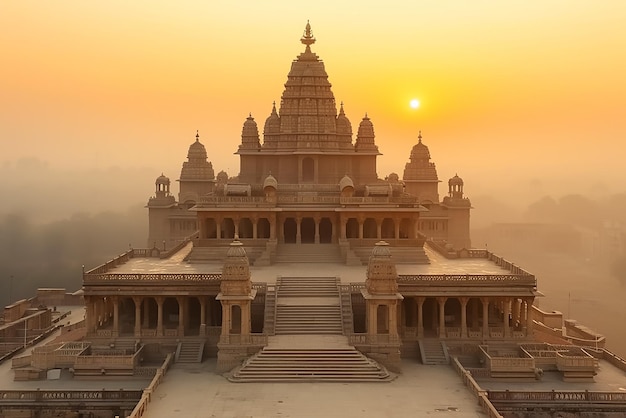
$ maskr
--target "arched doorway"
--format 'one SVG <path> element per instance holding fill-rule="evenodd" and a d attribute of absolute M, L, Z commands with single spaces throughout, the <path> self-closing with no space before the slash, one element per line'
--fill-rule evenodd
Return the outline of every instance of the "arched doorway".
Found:
<path fill-rule="evenodd" d="M 239 227 L 238 232 L 239 238 L 253 238 L 253 227 L 250 218 L 242 218 L 239 222 Z"/>
<path fill-rule="evenodd" d="M 363 230 L 363 238 L 377 238 L 377 227 L 376 222 L 374 218 L 367 218 L 364 223 Z"/>
<path fill-rule="evenodd" d="M 389 332 L 388 324 L 389 314 L 389 309 L 387 305 L 378 305 L 377 310 L 377 334 L 388 334 Z"/>
<path fill-rule="evenodd" d="M 258 220 L 257 229 L 257 238 L 265 239 L 269 239 L 270 237 L 270 223 L 268 219 L 266 218 L 261 218 Z"/>
<path fill-rule="evenodd" d="M 234 222 L 232 218 L 224 218 L 221 224 L 221 238 L 229 239 L 233 239 L 235 231 Z"/>
<path fill-rule="evenodd" d="M 301 243 L 315 243 L 315 219 L 308 217 L 302 219 L 301 224 Z"/>
<path fill-rule="evenodd" d="M 296 221 L 293 217 L 285 219 L 283 227 L 284 231 L 284 243 L 296 243 L 297 226 Z"/>
<path fill-rule="evenodd" d="M 359 226 L 358 222 L 356 218 L 349 218 L 346 224 L 346 238 L 359 238 Z"/>
<path fill-rule="evenodd" d="M 331 243 L 332 241 L 333 226 L 330 219 L 325 217 L 321 219 L 319 227 L 320 239 L 320 243 Z"/>
<path fill-rule="evenodd" d="M 213 239 L 217 238 L 217 225 L 215 219 L 211 218 L 205 220 L 205 232 L 206 238 Z"/>
<path fill-rule="evenodd" d="M 381 238 L 384 239 L 391 239 L 395 238 L 395 223 L 393 219 L 389 218 L 384 218 L 382 222 L 381 229 Z"/>
<path fill-rule="evenodd" d="M 231 309 L 231 325 L 230 334 L 241 334 L 241 307 L 238 305 L 233 305 Z"/>

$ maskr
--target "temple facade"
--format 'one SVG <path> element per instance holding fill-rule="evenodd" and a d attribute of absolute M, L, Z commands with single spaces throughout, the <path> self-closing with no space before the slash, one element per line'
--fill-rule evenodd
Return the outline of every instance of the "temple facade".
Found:
<path fill-rule="evenodd" d="M 372 121 L 366 114 L 359 123 L 356 135 L 341 103 L 338 110 L 323 61 L 310 49 L 316 41 L 308 25 L 301 40 L 306 48 L 292 63 L 278 109 L 275 103 L 263 126 L 262 137 L 257 123 L 251 115 L 244 121 L 240 144 L 236 152 L 240 159 L 240 173 L 233 177 L 222 171 L 215 176 L 207 151 L 198 134 L 191 145 L 179 179 L 180 191 L 176 200 L 170 189 L 170 180 L 162 174 L 156 181 L 155 195 L 149 200 L 149 247 L 171 248 L 194 233 L 195 250 L 190 259 L 206 259 L 211 248 L 223 260 L 229 243 L 237 236 L 245 245 L 254 265 L 273 264 L 282 246 L 292 244 L 323 244 L 336 246 L 345 263 L 365 263 L 376 241 L 383 239 L 390 244 L 397 261 L 428 263 L 422 247 L 426 239 L 442 240 L 453 249 L 470 248 L 469 225 L 470 202 L 463 194 L 463 181 L 457 176 L 450 178 L 448 195 L 440 202 L 438 189 L 439 179 L 427 146 L 423 144 L 421 132 L 406 165 L 402 179 L 394 172 L 382 180 L 377 173 L 377 157 L 381 154 L 377 145 Z"/>

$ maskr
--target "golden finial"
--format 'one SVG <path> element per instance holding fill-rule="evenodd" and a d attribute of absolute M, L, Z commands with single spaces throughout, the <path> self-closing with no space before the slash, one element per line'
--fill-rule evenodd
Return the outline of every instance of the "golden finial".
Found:
<path fill-rule="evenodd" d="M 304 33 L 303 37 L 301 38 L 301 42 L 307 46 L 307 50 L 309 50 L 310 45 L 314 44 L 316 40 L 315 39 L 312 33 L 311 28 L 308 19 L 307 22 Z"/>

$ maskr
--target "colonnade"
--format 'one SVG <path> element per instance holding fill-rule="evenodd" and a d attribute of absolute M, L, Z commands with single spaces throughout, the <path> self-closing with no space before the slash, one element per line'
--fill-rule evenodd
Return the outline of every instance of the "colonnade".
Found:
<path fill-rule="evenodd" d="M 390 240 L 413 239 L 418 237 L 418 213 L 407 213 L 391 214 L 387 212 L 354 215 L 349 212 L 303 212 L 290 213 L 288 212 L 260 214 L 217 214 L 208 216 L 204 213 L 200 214 L 200 239 L 233 239 L 236 235 L 241 239 L 264 239 L 277 240 L 281 243 L 337 243 L 339 239 L 386 239 Z"/>
<path fill-rule="evenodd" d="M 86 308 L 86 325 L 88 333 L 102 334 L 113 337 L 124 335 L 131 335 L 135 337 L 150 336 L 154 337 L 195 335 L 206 336 L 207 326 L 221 326 L 221 308 L 220 303 L 214 300 L 214 296 L 132 296 L 127 297 L 117 296 L 102 297 L 89 296 L 85 298 Z"/>
<path fill-rule="evenodd" d="M 402 307 L 401 319 L 403 327 L 416 328 L 416 336 L 420 338 L 426 336 L 428 331 L 435 336 L 442 338 L 508 338 L 519 336 L 529 337 L 532 333 L 533 324 L 532 311 L 533 297 L 520 298 L 510 297 L 432 297 L 414 296 L 405 298 Z"/>

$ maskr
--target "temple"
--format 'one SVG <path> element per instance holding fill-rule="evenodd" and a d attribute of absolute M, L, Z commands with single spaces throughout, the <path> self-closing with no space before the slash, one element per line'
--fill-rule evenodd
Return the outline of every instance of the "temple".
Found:
<path fill-rule="evenodd" d="M 580 395 L 564 395 L 556 400 L 554 386 L 539 395 L 498 390 L 499 380 L 542 381 L 544 372 L 556 375 L 547 381 L 596 383 L 600 361 L 626 371 L 626 363 L 603 348 L 605 338 L 555 312 L 544 312 L 533 303 L 541 295 L 534 274 L 484 249 L 472 249 L 469 232 L 471 203 L 464 195 L 464 181 L 456 174 L 447 181 L 447 195 L 440 200 L 438 172 L 420 131 L 401 176 L 393 172 L 382 179 L 377 172 L 377 159 L 389 139 L 376 141 L 373 123 L 366 114 L 354 134 L 343 104 L 337 106 L 323 62 L 312 50 L 315 40 L 308 22 L 301 38 L 305 50 L 292 62 L 279 105 L 273 104 L 261 132 L 251 114 L 244 121 L 239 149 L 240 169 L 236 176 L 215 172 L 198 132 L 190 146 L 180 174 L 178 196 L 171 189 L 171 180 L 162 173 L 155 181 L 155 193 L 148 201 L 149 236 L 147 248 L 132 248 L 110 261 L 83 272 L 84 317 L 81 342 L 33 351 L 32 355 L 14 359 L 16 381 L 38 379 L 58 362 L 70 367 L 74 378 L 83 380 L 154 374 L 147 398 L 143 396 L 130 416 L 141 417 L 161 376 L 151 364 L 162 362 L 162 374 L 171 363 L 200 363 L 213 358 L 216 373 L 223 373 L 232 382 L 390 382 L 397 378 L 407 363 L 452 365 L 487 416 L 502 417 L 496 409 L 534 412 L 579 407 Z M 610 403 L 609 411 L 626 411 L 626 395 L 609 391 L 605 398 L 591 399 L 585 388 L 585 406 L 596 412 Z M 20 323 L 4 332 L 16 334 Z"/>

